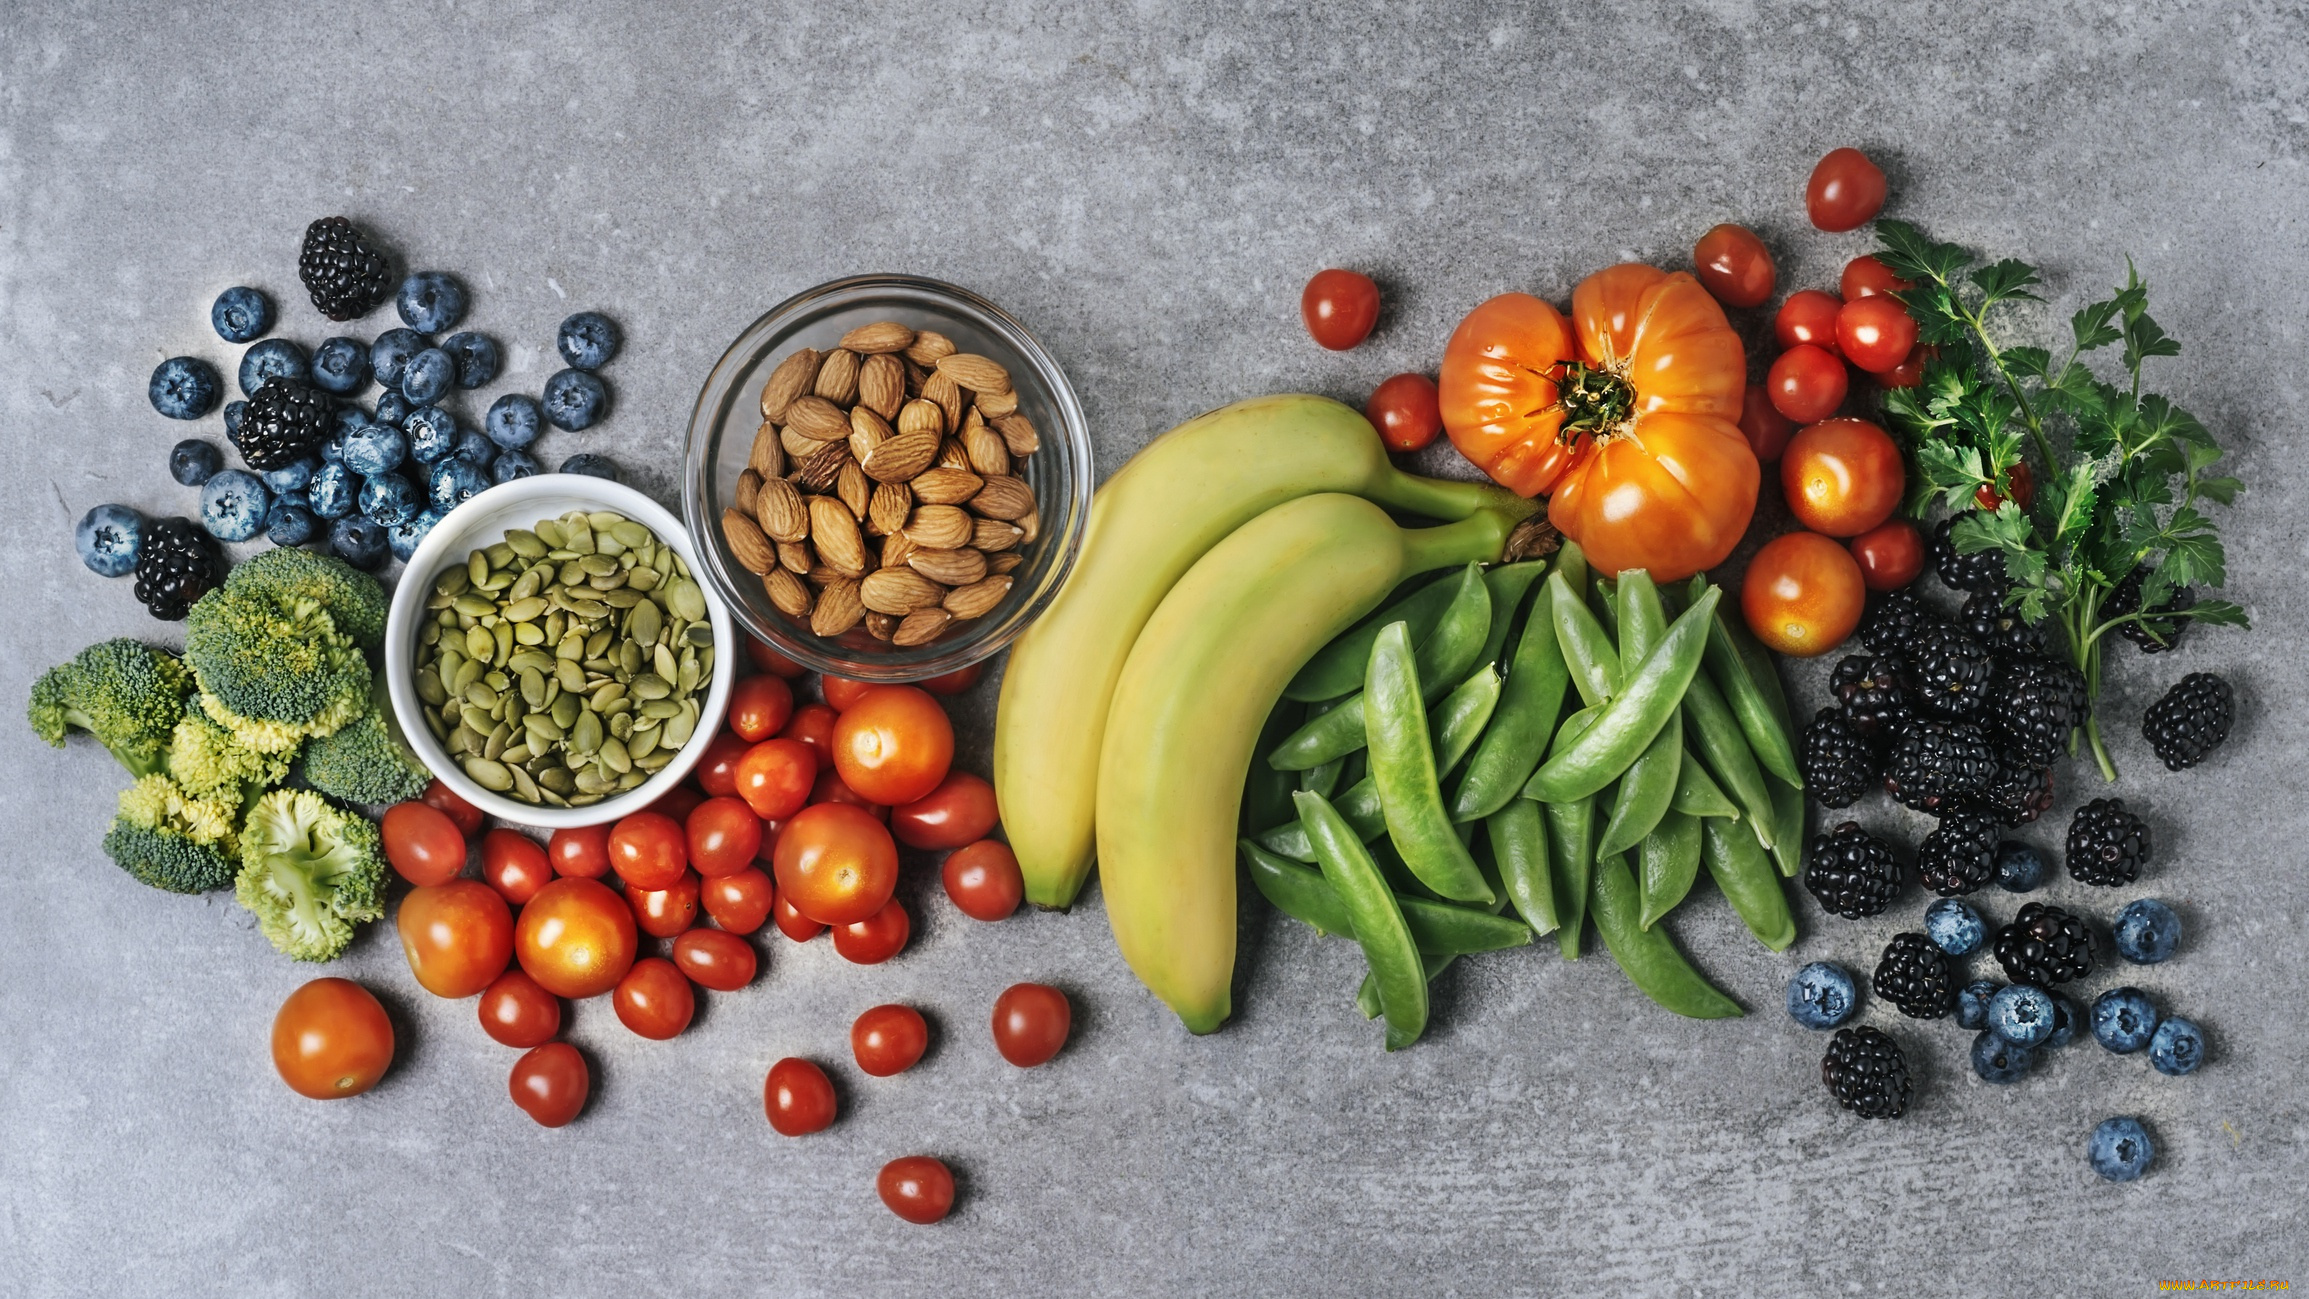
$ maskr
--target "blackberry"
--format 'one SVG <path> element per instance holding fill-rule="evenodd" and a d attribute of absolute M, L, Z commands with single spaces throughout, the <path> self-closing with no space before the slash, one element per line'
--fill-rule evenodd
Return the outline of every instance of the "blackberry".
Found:
<path fill-rule="evenodd" d="M 1986 649 L 1963 630 L 1947 623 L 1933 622 L 1912 635 L 1907 655 L 1911 701 L 1920 713 L 1954 719 L 1971 718 L 1988 697 L 1992 662 Z"/>
<path fill-rule="evenodd" d="M 184 619 L 193 603 L 216 584 L 217 574 L 214 554 L 205 531 L 191 520 L 180 516 L 151 521 L 146 528 L 136 569 L 134 596 L 156 618 L 172 622 Z"/>
<path fill-rule="evenodd" d="M 1799 763 L 1809 794 L 1824 806 L 1839 808 L 1851 806 L 1879 779 L 1881 769 L 1872 746 L 1847 724 L 1842 714 L 1833 709 L 1821 709 L 1802 735 Z"/>
<path fill-rule="evenodd" d="M 2224 679 L 2209 673 L 2188 674 L 2145 713 L 2142 731 L 2158 757 L 2170 770 L 2179 771 L 2195 765 L 2227 739 L 2234 717 L 2233 691 Z"/>
<path fill-rule="evenodd" d="M 265 472 L 282 468 L 314 452 L 333 426 L 331 402 L 325 395 L 301 383 L 278 378 L 265 383 L 249 400 L 247 411 L 231 438 L 245 463 L 252 469 Z"/>
<path fill-rule="evenodd" d="M 331 321 L 347 321 L 367 314 L 392 293 L 395 283 L 388 257 L 343 216 L 316 219 L 306 231 L 299 260 L 299 276 L 316 308 Z"/>
<path fill-rule="evenodd" d="M 1998 769 L 1996 755 L 1981 732 L 1970 724 L 1924 719 L 1911 719 L 1896 730 L 1886 766 L 1884 781 L 1887 792 L 1904 805 L 1924 812 L 1936 812 L 1948 801 L 1987 789 Z"/>
<path fill-rule="evenodd" d="M 2043 659 L 2005 659 L 1993 674 L 1983 721 L 2000 754 L 2009 754 L 2028 767 L 2047 767 L 2066 746 L 2071 731 L 2083 721 L 2087 697 L 2083 677 L 2067 664 Z"/>
<path fill-rule="evenodd" d="M 1959 625 L 1994 654 L 2020 658 L 2031 658 L 2044 653 L 2044 626 L 2028 624 L 2017 608 L 2007 604 L 2001 592 L 1979 591 L 1967 598 L 1958 618 Z"/>
<path fill-rule="evenodd" d="M 2072 878 L 2089 885 L 2116 886 L 2134 882 L 2151 855 L 2151 837 L 2146 823 L 2126 809 L 2122 799 L 2094 799 L 2073 814 L 2066 840 L 2066 865 Z"/>
<path fill-rule="evenodd" d="M 2118 628 L 2118 632 L 2146 653 L 2157 653 L 2173 648 L 2186 623 L 2186 619 L 2160 618 L 2152 615 L 2178 613 L 2193 607 L 2196 597 L 2185 587 L 2174 591 L 2166 601 L 2147 610 L 2151 616 L 2139 622 L 2128 622 Z M 2100 609 L 2104 619 L 2114 619 L 2140 611 L 2143 585 L 2150 571 L 2145 567 L 2136 567 L 2109 592 Z"/>
<path fill-rule="evenodd" d="M 1996 855 L 2000 837 L 1999 816 L 1974 800 L 1964 799 L 1944 809 L 1938 826 L 1924 838 L 1918 848 L 1918 875 L 1924 886 L 1943 897 L 1972 893 L 1996 879 Z"/>
<path fill-rule="evenodd" d="M 1858 631 L 1859 638 L 1870 652 L 1879 655 L 1901 655 L 1914 633 L 1933 617 L 1921 605 L 1912 587 L 1869 595 Z"/>
<path fill-rule="evenodd" d="M 1944 519 L 1935 529 L 1930 544 L 1930 558 L 1936 574 L 1944 585 L 1955 590 L 2001 594 L 2009 583 L 2001 551 L 1992 550 L 1960 554 L 1955 548 L 1951 535 L 1955 523 L 1972 512 Z"/>
<path fill-rule="evenodd" d="M 1958 1002 L 1958 983 L 1946 955 L 1922 933 L 1906 932 L 1895 935 L 1884 951 L 1871 981 L 1874 994 L 1910 1018 L 1937 1019 L 1950 1015 Z"/>
<path fill-rule="evenodd" d="M 1826 910 L 1851 920 L 1881 914 L 1900 891 L 1903 873 L 1890 844 L 1864 831 L 1856 822 L 1847 821 L 1836 827 L 1833 833 L 1814 836 L 1802 878 L 1803 885 Z"/>
<path fill-rule="evenodd" d="M 1831 691 L 1842 704 L 1845 721 L 1853 732 L 1882 744 L 1911 712 L 1904 683 L 1905 665 L 1897 658 L 1880 655 L 1875 657 L 1855 655 L 1842 659 L 1832 674 Z"/>
<path fill-rule="evenodd" d="M 2012 981 L 2046 988 L 2091 974 L 2094 964 L 2090 933 L 2082 919 L 2058 907 L 2032 902 L 2023 905 L 2014 921 L 1999 930 L 1993 948 L 1996 959 Z"/>
<path fill-rule="evenodd" d="M 2004 826 L 2016 826 L 2033 822 L 2050 809 L 2054 800 L 2053 772 L 2050 766 L 2031 765 L 2010 754 L 2001 752 L 1997 756 L 1997 768 L 1989 783 L 1977 796 L 1982 803 L 1995 811 Z"/>
<path fill-rule="evenodd" d="M 1839 1029 L 1822 1060 L 1822 1080 L 1840 1106 L 1866 1119 L 1893 1118 L 1903 1114 L 1914 1089 L 1902 1052 L 1892 1038 L 1872 1027 Z"/>

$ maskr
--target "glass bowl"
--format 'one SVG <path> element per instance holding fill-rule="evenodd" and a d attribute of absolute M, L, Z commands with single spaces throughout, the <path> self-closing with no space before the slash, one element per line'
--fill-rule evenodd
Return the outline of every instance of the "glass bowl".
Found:
<path fill-rule="evenodd" d="M 807 668 L 854 679 L 884 682 L 918 681 L 967 667 L 1007 647 L 1049 604 L 1073 567 L 1086 528 L 1093 487 L 1092 458 L 1084 415 L 1059 365 L 1015 319 L 974 293 L 939 281 L 899 275 L 868 275 L 836 280 L 804 291 L 780 304 L 745 329 L 709 374 L 692 415 L 685 450 L 683 514 L 700 553 L 695 568 L 729 607 L 738 626 Z M 760 579 L 737 562 L 720 527 L 760 426 L 759 391 L 779 361 L 799 347 L 829 350 L 852 328 L 883 319 L 943 333 L 963 352 L 988 356 L 1008 369 L 1021 412 L 1036 426 L 1041 446 L 1013 469 L 1034 490 L 1041 526 L 1002 603 L 978 619 L 955 622 L 940 639 L 905 648 L 876 640 L 861 626 L 837 638 L 822 638 L 772 605 Z"/>

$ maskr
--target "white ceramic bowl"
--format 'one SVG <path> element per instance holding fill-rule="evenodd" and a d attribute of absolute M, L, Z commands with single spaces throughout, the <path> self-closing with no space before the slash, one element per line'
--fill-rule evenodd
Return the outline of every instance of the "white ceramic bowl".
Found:
<path fill-rule="evenodd" d="M 694 734 L 664 768 L 636 788 L 587 807 L 566 809 L 520 802 L 479 786 L 456 764 L 430 732 L 414 684 L 414 636 L 429 614 L 425 606 L 435 578 L 451 564 L 462 565 L 473 550 L 500 542 L 509 528 L 525 528 L 573 510 L 613 511 L 649 528 L 699 575 L 693 540 L 675 516 L 634 489 L 604 479 L 572 474 L 548 474 L 519 479 L 487 489 L 453 510 L 428 533 L 405 566 L 391 603 L 385 642 L 387 683 L 394 712 L 404 736 L 422 762 L 446 785 L 486 814 L 511 822 L 546 828 L 582 827 L 613 821 L 656 800 L 684 780 L 721 726 L 739 659 L 743 656 L 729 610 L 712 583 L 699 579 L 714 637 L 715 667 Z"/>

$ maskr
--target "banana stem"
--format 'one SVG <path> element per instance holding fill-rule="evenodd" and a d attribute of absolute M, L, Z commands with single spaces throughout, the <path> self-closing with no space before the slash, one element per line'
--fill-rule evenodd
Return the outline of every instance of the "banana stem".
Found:
<path fill-rule="evenodd" d="M 1537 511 L 1539 503 L 1492 484 L 1430 478 L 1401 472 L 1391 466 L 1361 494 L 1376 503 L 1395 510 L 1441 520 L 1463 520 L 1480 510 L 1491 510 L 1505 515 L 1510 525 Z"/>
<path fill-rule="evenodd" d="M 1510 515 L 1485 505 L 1460 521 L 1429 528 L 1404 530 L 1403 537 L 1405 560 L 1404 575 L 1475 562 L 1496 562 L 1503 550 L 1508 533 L 1519 519 L 1530 512 L 1530 503 L 1511 497 L 1527 507 L 1521 514 Z"/>

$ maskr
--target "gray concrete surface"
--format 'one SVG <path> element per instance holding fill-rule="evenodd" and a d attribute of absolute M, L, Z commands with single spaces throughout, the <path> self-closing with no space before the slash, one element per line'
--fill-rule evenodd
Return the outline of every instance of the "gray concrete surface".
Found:
<path fill-rule="evenodd" d="M 189 510 L 162 463 L 182 427 L 150 412 L 145 376 L 167 354 L 232 358 L 205 325 L 211 296 L 238 281 L 271 290 L 308 346 L 328 334 L 293 281 L 302 225 L 341 210 L 475 288 L 474 324 L 512 345 L 507 388 L 543 382 L 554 322 L 578 306 L 608 310 L 628 327 L 610 422 L 547 451 L 606 450 L 663 497 L 699 378 L 740 327 L 789 292 L 844 273 L 899 269 L 960 281 L 1010 308 L 1065 361 L 1095 423 L 1102 470 L 1186 415 L 1278 388 L 1360 397 L 1389 372 L 1431 367 L 1460 313 L 1504 288 L 1564 297 L 1581 273 L 1623 257 L 1679 264 L 1702 228 L 1732 218 L 1764 232 L 1790 286 L 1826 284 L 1866 240 L 1810 231 L 1799 201 L 1813 159 L 1850 142 L 1886 163 L 1897 216 L 2048 269 L 2048 329 L 2136 258 L 2185 354 L 2160 380 L 2222 435 L 2252 488 L 2229 519 L 2232 586 L 2258 630 L 2200 635 L 2161 661 L 2119 653 L 2107 706 L 2126 795 L 2155 825 L 2158 864 L 2121 895 L 2049 890 L 2106 916 L 2124 896 L 2171 898 L 2190 926 L 2178 959 L 2128 976 L 2211 1030 L 2212 1062 L 2178 1081 L 2084 1044 L 2010 1090 L 1974 1081 L 1953 1025 L 1893 1022 L 1923 1080 L 1910 1118 L 1865 1126 L 1829 1106 L 1815 1078 L 1822 1041 L 1779 1013 L 1781 981 L 1807 958 L 1864 965 L 1924 901 L 1857 925 L 1803 907 L 1797 947 L 1765 954 L 1708 893 L 1676 921 L 1683 942 L 1755 1014 L 1738 1023 L 1684 1024 L 1645 1004 L 1599 954 L 1571 965 L 1537 951 L 1477 959 L 1445 979 L 1429 1040 L 1392 1058 L 1350 1006 L 1358 955 L 1250 908 L 1237 1021 L 1196 1041 L 1131 981 L 1096 905 L 984 927 L 955 916 L 922 870 L 907 881 L 920 935 L 900 961 L 869 970 L 772 938 L 764 978 L 668 1045 L 639 1042 L 596 1002 L 573 1014 L 600 1085 L 582 1122 L 548 1133 L 507 1104 L 508 1051 L 415 987 L 381 926 L 339 966 L 388 999 L 404 1044 L 387 1082 L 351 1104 L 296 1100 L 271 1075 L 265 1032 L 280 998 L 313 972 L 275 957 L 228 897 L 165 897 L 124 880 L 97 849 L 120 775 L 93 746 L 0 745 L 10 903 L 0 914 L 0 1290 L 13 1295 L 628 1294 L 2147 1294 L 2160 1278 L 2309 1278 L 2309 1030 L 2304 1027 L 2302 520 L 2309 46 L 2298 5 L 1418 5 L 846 6 L 86 4 L 0 6 L 0 698 L 95 637 L 168 632 L 73 559 L 71 522 L 96 502 Z M 761 1121 L 763 1069 L 789 1052 L 841 1063 L 850 1016 L 893 998 L 923 1005 L 938 1025 L 931 1058 L 894 1081 L 842 1076 L 846 1117 L 825 1135 L 788 1142 Z M 2237 738 L 2197 773 L 2157 770 L 2136 733 L 2139 710 L 2186 669 L 2227 672 L 2243 700 Z M 985 1041 L 991 996 L 1020 977 L 1061 982 L 1080 1007 L 1074 1044 L 1049 1068 L 1015 1071 Z M 1380 333 L 1349 355 L 1318 352 L 1297 324 L 1298 287 L 1327 263 L 1369 269 L 1389 294 Z M 926 1150 L 961 1169 L 965 1198 L 942 1227 L 906 1227 L 874 1202 L 873 1171 L 890 1156 Z M 2164 1150 L 2149 1180 L 2108 1187 L 2082 1161 L 2089 1127 L 2110 1113 L 2145 1114 Z M 970 703 L 965 762 L 984 767 L 989 694 Z M 2097 778 L 2071 769 L 2043 844 Z"/>

